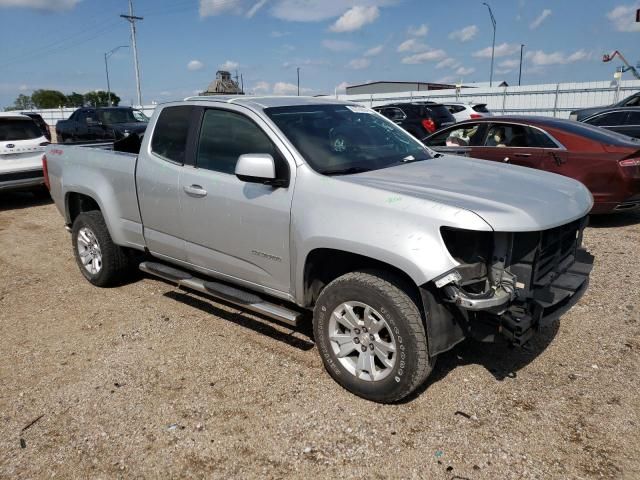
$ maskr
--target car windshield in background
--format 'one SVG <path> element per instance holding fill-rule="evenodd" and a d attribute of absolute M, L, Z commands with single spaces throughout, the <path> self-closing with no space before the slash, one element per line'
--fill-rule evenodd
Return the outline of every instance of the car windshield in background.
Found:
<path fill-rule="evenodd" d="M 0 118 L 0 141 L 11 141 L 35 139 L 43 136 L 41 129 L 36 125 L 34 121 L 28 118 Z"/>
<path fill-rule="evenodd" d="M 98 115 L 102 123 L 107 124 L 137 123 L 142 122 L 147 123 L 148 119 L 141 111 L 130 109 L 109 109 L 105 110 L 99 111 Z"/>
<path fill-rule="evenodd" d="M 317 106 L 268 107 L 265 112 L 294 145 L 314 170 L 327 175 L 349 174 L 385 168 L 407 162 L 431 159 L 428 150 L 402 129 L 369 109 L 360 106 L 340 105 L 319 105 Z"/>

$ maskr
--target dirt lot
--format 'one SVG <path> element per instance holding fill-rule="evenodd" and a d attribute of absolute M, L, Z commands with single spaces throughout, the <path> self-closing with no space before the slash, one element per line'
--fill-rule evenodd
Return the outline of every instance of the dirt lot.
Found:
<path fill-rule="evenodd" d="M 307 327 L 295 332 L 148 277 L 119 288 L 103 290 L 90 286 L 77 270 L 62 220 L 51 203 L 36 200 L 28 194 L 0 195 L 0 477 L 5 478 L 178 478 L 351 478 L 499 479 L 506 478 L 640 478 L 640 273 L 640 214 L 601 219 L 587 231 L 585 242 L 597 259 L 589 292 L 558 324 L 543 331 L 526 351 L 465 343 L 440 358 L 427 388 L 402 405 L 384 406 L 366 402 L 342 390 L 324 371 Z"/>

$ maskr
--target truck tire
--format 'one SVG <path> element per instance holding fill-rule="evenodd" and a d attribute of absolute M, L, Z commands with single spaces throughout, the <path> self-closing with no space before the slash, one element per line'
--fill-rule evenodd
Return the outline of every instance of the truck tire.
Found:
<path fill-rule="evenodd" d="M 121 284 L 126 280 L 131 269 L 131 262 L 125 251 L 113 242 L 103 217 L 100 211 L 87 211 L 79 214 L 73 222 L 72 231 L 72 244 L 76 261 L 84 277 L 92 284 L 99 287 L 107 287 Z"/>
<path fill-rule="evenodd" d="M 346 274 L 329 283 L 322 291 L 315 305 L 313 321 L 315 340 L 326 369 L 337 382 L 352 393 L 372 401 L 383 403 L 397 402 L 411 393 L 425 381 L 433 367 L 428 352 L 426 335 L 417 301 L 412 299 L 401 280 L 383 272 L 361 271 Z"/>

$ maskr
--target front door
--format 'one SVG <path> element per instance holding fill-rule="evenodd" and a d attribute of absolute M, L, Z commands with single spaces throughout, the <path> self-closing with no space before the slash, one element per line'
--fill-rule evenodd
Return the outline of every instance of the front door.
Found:
<path fill-rule="evenodd" d="M 541 147 L 537 139 L 537 131 L 527 126 L 507 123 L 492 123 L 488 129 L 481 144 L 473 149 L 473 157 L 537 169 L 542 169 L 547 155 L 545 149 Z"/>
<path fill-rule="evenodd" d="M 425 140 L 425 144 L 438 152 L 445 153 L 450 155 L 473 156 L 471 153 L 476 147 L 483 136 L 485 126 L 480 123 L 465 123 L 458 126 L 446 128 L 432 135 Z"/>
<path fill-rule="evenodd" d="M 261 119 L 252 113 L 241 113 L 240 107 L 230 106 L 224 109 L 204 109 L 200 132 L 194 154 L 194 164 L 183 169 L 180 176 L 180 193 L 181 218 L 188 262 L 224 279 L 260 287 L 265 291 L 276 294 L 290 292 L 290 261 L 289 257 L 290 213 L 293 188 L 277 187 L 241 181 L 234 175 L 237 158 L 243 154 L 271 154 L 276 161 L 276 172 L 279 177 L 293 177 L 295 164 L 287 161 L 282 153 L 286 151 L 280 140 L 264 132 L 267 127 Z"/>

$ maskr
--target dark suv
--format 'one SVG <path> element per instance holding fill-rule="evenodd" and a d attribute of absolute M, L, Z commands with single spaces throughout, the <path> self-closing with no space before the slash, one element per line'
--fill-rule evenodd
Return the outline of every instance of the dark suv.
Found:
<path fill-rule="evenodd" d="M 375 107 L 373 109 L 400 126 L 417 138 L 422 139 L 440 129 L 455 124 L 455 118 L 444 105 L 431 102 L 412 102 L 408 103 L 396 103 Z"/>

